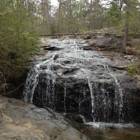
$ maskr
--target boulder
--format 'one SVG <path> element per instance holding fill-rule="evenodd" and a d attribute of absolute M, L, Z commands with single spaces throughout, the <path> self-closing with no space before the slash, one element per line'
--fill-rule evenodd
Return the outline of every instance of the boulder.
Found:
<path fill-rule="evenodd" d="M 46 43 L 40 43 L 36 46 L 43 48 L 46 47 L 50 47 L 50 44 Z"/>
<path fill-rule="evenodd" d="M 0 139 L 3 140 L 11 140 L 9 139 L 18 140 L 27 140 L 25 139 L 32 140 L 89 140 L 89 138 L 88 138 L 80 132 L 74 128 L 72 126 L 64 117 L 57 113 L 55 113 L 48 109 L 39 108 L 31 104 L 24 103 L 24 102 L 19 100 L 7 98 L 0 96 Z"/>
<path fill-rule="evenodd" d="M 106 35 L 98 36 L 94 39 L 89 40 L 88 43 L 88 49 L 85 48 L 87 47 L 84 47 L 84 50 L 89 50 L 89 48 L 92 50 L 110 50 L 114 48 L 114 46 L 116 50 L 118 46 L 119 48 L 121 44 L 121 42 L 115 35 L 111 34 L 104 34 Z"/>
<path fill-rule="evenodd" d="M 57 49 L 57 51 L 61 49 L 62 48 L 58 48 L 54 46 L 43 46 L 44 51 L 45 50 L 56 51 Z"/>
<path fill-rule="evenodd" d="M 86 34 L 85 36 L 84 34 L 84 39 L 91 39 L 91 35 L 90 34 Z"/>

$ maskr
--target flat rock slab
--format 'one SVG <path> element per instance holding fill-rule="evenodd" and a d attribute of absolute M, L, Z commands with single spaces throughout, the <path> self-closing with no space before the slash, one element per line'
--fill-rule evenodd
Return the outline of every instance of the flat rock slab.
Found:
<path fill-rule="evenodd" d="M 111 50 L 115 48 L 116 50 L 120 48 L 122 44 L 122 41 L 116 37 L 116 35 L 107 34 L 109 35 L 106 34 L 101 36 L 96 36 L 95 39 L 91 39 L 87 41 L 88 45 L 89 46 L 86 46 L 82 49 L 87 50 L 100 50 L 102 51 L 107 50 Z"/>
<path fill-rule="evenodd" d="M 2 96 L 0 96 L 0 140 L 90 140 L 80 132 L 72 127 L 67 121 L 64 117 L 58 114 L 42 108 L 38 108 L 34 105 L 25 103 L 19 100 L 6 98 Z"/>

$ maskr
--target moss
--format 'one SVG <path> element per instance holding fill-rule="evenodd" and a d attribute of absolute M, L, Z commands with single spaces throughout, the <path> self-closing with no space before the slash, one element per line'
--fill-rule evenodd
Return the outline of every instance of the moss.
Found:
<path fill-rule="evenodd" d="M 133 74 L 138 74 L 138 65 L 131 65 L 126 67 L 126 71 L 130 74 L 135 75 Z"/>

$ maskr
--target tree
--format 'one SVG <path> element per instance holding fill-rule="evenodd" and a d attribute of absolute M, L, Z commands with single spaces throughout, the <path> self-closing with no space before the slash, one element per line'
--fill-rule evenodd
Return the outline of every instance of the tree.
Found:
<path fill-rule="evenodd" d="M 120 22 L 121 18 L 121 12 L 120 7 L 116 1 L 112 1 L 110 4 L 110 7 L 107 13 L 107 17 L 111 20 L 113 26 L 118 26 Z"/>
<path fill-rule="evenodd" d="M 60 28 L 62 15 L 60 14 L 62 14 L 61 9 L 62 11 L 62 0 L 58 0 L 59 4 L 58 13 L 58 19 L 57 32 L 58 34 L 60 32 Z"/>
<path fill-rule="evenodd" d="M 51 5 L 50 0 L 41 0 L 39 6 L 40 4 L 40 17 L 41 15 L 40 21 L 42 17 L 43 20 L 42 21 L 42 31 L 45 33 L 50 33 L 51 19 Z"/>
<path fill-rule="evenodd" d="M 94 29 L 94 25 L 96 16 L 97 13 L 98 15 L 98 12 L 100 4 L 99 5 L 100 1 L 101 0 L 90 0 L 90 16 L 91 14 L 90 19 L 90 30 L 93 30 Z"/>
<path fill-rule="evenodd" d="M 140 1 L 136 0 L 131 0 L 130 9 L 129 24 L 129 29 L 132 34 L 134 34 L 134 37 L 136 37 L 139 32 L 140 34 L 140 25 L 139 27 L 140 19 Z"/>
<path fill-rule="evenodd" d="M 11 81 L 15 82 L 14 79 L 21 77 L 25 70 L 28 66 L 29 62 L 29 59 L 32 53 L 35 49 L 35 45 L 36 39 L 35 35 L 32 33 L 34 32 L 32 28 L 31 29 L 32 24 L 30 18 L 30 14 L 27 8 L 24 7 L 22 1 L 20 0 L 15 0 L 17 1 L 11 0 L 2 0 L 2 4 L 3 4 L 0 9 L 0 13 L 6 13 L 2 16 L 0 16 L 0 29 L 1 27 L 0 34 L 0 61 L 0 87 L 2 87 L 2 85 L 6 83 L 10 83 Z"/>
<path fill-rule="evenodd" d="M 129 27 L 129 23 L 130 9 L 130 0 L 126 0 L 126 4 L 125 2 L 126 6 L 126 12 L 125 25 L 124 39 L 123 42 L 123 50 L 125 51 L 127 44 L 128 33 Z"/>

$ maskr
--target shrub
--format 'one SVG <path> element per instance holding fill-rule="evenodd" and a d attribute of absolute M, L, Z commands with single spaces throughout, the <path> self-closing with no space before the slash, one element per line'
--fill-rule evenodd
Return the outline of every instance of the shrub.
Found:
<path fill-rule="evenodd" d="M 130 74 L 138 74 L 138 66 L 136 65 L 131 65 L 126 67 L 126 71 Z"/>

